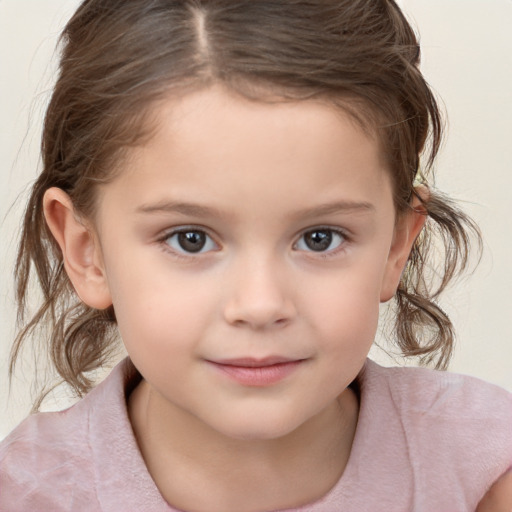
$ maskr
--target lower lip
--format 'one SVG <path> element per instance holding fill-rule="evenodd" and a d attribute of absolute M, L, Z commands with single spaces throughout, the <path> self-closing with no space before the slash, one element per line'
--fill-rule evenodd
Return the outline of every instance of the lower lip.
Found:
<path fill-rule="evenodd" d="M 261 387 L 273 385 L 281 381 L 294 372 L 303 361 L 299 360 L 270 365 L 268 366 L 255 367 L 235 366 L 211 362 L 211 364 L 229 378 L 245 386 Z"/>

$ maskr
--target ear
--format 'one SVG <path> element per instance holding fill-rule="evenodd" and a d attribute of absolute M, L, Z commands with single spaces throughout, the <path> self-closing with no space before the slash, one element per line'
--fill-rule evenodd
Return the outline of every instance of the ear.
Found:
<path fill-rule="evenodd" d="M 85 225 L 76 214 L 71 200 L 65 192 L 58 188 L 53 187 L 47 190 L 44 196 L 43 203 L 44 214 L 48 226 L 62 252 L 65 270 L 76 292 L 82 301 L 89 306 L 96 309 L 104 309 L 110 306 L 112 302 L 102 258 L 99 242 L 94 232 Z"/>
<path fill-rule="evenodd" d="M 387 302 L 394 296 L 399 284 L 404 269 L 415 241 L 422 229 L 427 218 L 427 212 L 420 199 L 414 195 L 409 208 L 398 220 L 396 225 L 383 279 L 380 298 L 381 302 Z M 416 188 L 416 193 L 423 198 L 428 197 L 428 189 L 423 186 Z"/>

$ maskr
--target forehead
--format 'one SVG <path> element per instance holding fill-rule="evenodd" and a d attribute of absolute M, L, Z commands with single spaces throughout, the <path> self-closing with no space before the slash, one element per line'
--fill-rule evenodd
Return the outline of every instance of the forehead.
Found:
<path fill-rule="evenodd" d="M 171 96 L 157 104 L 152 115 L 154 123 L 151 137 L 141 145 L 131 150 L 120 174 L 106 189 L 117 182 L 119 190 L 126 189 L 120 196 L 131 197 L 136 204 L 156 202 L 162 195 L 191 196 L 214 202 L 232 202 L 256 203 L 263 197 L 273 198 L 283 204 L 289 199 L 303 203 L 314 202 L 315 198 L 330 200 L 330 196 L 361 196 L 360 201 L 368 201 L 363 195 L 378 196 L 382 190 L 389 190 L 389 182 L 378 140 L 360 125 L 352 115 L 324 100 L 280 101 L 256 101 L 245 98 L 218 87 L 211 87 L 181 97 Z"/>

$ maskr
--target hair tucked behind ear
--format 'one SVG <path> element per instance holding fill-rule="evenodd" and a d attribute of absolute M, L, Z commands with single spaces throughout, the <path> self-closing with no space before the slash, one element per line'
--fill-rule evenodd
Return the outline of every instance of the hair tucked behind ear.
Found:
<path fill-rule="evenodd" d="M 42 145 L 43 169 L 32 190 L 25 216 L 16 269 L 17 293 L 21 329 L 12 349 L 11 374 L 22 347 L 29 338 L 46 343 L 54 366 L 61 379 L 81 395 L 91 388 L 90 372 L 103 364 L 112 352 L 116 335 L 116 322 L 114 310 L 96 311 L 79 302 L 63 269 L 62 256 L 45 223 L 42 207 L 44 192 L 51 187 L 59 187 L 69 195 L 78 214 L 94 221 L 97 186 L 111 181 L 122 168 L 122 162 L 130 147 L 142 143 L 150 134 L 152 112 L 160 99 L 217 83 L 257 101 L 324 99 L 353 116 L 365 130 L 377 135 L 392 179 L 397 215 L 409 209 L 422 154 L 429 175 L 441 141 L 442 123 L 436 100 L 418 68 L 420 51 L 414 32 L 393 0 L 84 0 L 63 31 L 59 74 L 45 118 Z M 420 356 L 423 362 L 445 367 L 452 349 L 453 329 L 449 319 L 437 303 L 439 295 L 468 262 L 470 233 L 479 234 L 474 224 L 449 201 L 432 189 L 424 203 L 429 219 L 412 252 L 396 296 L 396 340 L 405 356 Z M 35 272 L 43 299 L 26 321 L 26 307 L 31 273 Z M 439 268 L 433 266 L 432 252 L 444 248 Z"/>
<path fill-rule="evenodd" d="M 428 365 L 432 364 L 439 369 L 446 369 L 453 351 L 454 335 L 453 325 L 448 316 L 438 304 L 438 298 L 452 280 L 466 270 L 469 264 L 471 242 L 476 242 L 481 250 L 481 240 L 479 230 L 475 223 L 448 198 L 438 193 L 431 192 L 428 200 L 424 202 L 428 216 L 426 225 L 414 245 L 395 296 L 395 310 L 394 330 L 396 342 L 404 355 L 418 357 L 421 363 Z"/>

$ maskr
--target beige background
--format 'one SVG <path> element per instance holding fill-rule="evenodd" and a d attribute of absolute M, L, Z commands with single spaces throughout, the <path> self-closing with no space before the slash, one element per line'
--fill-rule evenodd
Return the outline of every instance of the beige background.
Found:
<path fill-rule="evenodd" d="M 510 177 L 512 173 L 512 0 L 401 0 L 401 4 L 421 34 L 423 53 L 423 69 L 431 84 L 443 99 L 449 115 L 449 132 L 438 165 L 439 172 L 438 187 L 463 200 L 465 207 L 476 219 L 485 235 L 485 256 L 475 275 L 450 291 L 445 298 L 444 307 L 452 316 L 458 329 L 458 343 L 451 369 L 483 378 L 512 390 L 512 228 Z M 12 395 L 8 400 L 7 356 L 13 336 L 15 315 L 13 307 L 12 272 L 16 234 L 24 202 L 26 188 L 37 172 L 41 118 L 54 77 L 55 63 L 51 59 L 59 30 L 78 4 L 77 0 L 0 0 L 0 319 L 0 439 L 28 412 L 31 373 L 26 370 L 17 374 Z M 375 350 L 374 357 L 383 362 L 389 362 L 381 351 Z M 21 193 L 21 199 L 15 206 L 10 207 Z"/>

